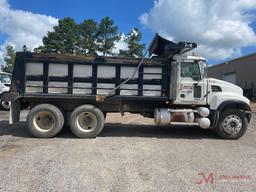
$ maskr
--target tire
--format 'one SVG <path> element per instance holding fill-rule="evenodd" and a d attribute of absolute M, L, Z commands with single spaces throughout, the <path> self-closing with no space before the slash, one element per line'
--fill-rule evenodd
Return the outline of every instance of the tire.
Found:
<path fill-rule="evenodd" d="M 248 122 L 246 117 L 244 113 L 237 109 L 229 109 L 224 111 L 223 111 L 220 116 L 220 120 L 218 126 L 216 127 L 216 131 L 219 136 L 224 139 L 238 139 L 244 135 L 246 131 L 248 126 Z"/>
<path fill-rule="evenodd" d="M 91 105 L 82 105 L 74 110 L 71 115 L 70 118 L 70 127 L 72 131 L 77 137 L 84 138 L 95 138 L 103 129 L 105 120 L 104 115 L 102 111 L 96 107 Z"/>
<path fill-rule="evenodd" d="M 28 115 L 27 120 L 27 122 L 28 128 L 32 135 L 39 138 L 51 138 L 55 136 L 62 130 L 64 123 L 64 118 L 63 114 L 60 109 L 50 104 L 40 104 L 31 109 L 31 110 Z"/>
<path fill-rule="evenodd" d="M 5 111 L 9 111 L 10 109 L 10 102 L 5 101 L 1 100 L 0 101 L 0 108 Z"/>

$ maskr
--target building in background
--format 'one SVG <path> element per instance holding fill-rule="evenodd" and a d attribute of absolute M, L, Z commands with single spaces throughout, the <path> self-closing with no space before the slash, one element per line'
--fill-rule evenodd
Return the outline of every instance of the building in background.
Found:
<path fill-rule="evenodd" d="M 254 54 L 247 55 L 218 65 L 208 67 L 208 76 L 210 77 L 219 79 L 227 81 L 237 85 L 244 89 L 244 95 L 250 99 L 255 99 L 256 97 L 256 53 L 252 53 Z"/>

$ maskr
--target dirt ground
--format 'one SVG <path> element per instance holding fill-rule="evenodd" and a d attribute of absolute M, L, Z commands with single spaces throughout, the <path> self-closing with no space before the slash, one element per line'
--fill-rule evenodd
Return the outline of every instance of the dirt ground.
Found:
<path fill-rule="evenodd" d="M 256 102 L 252 102 L 251 105 L 251 107 L 254 112 L 256 112 Z"/>
<path fill-rule="evenodd" d="M 139 191 L 155 191 L 159 192 L 174 191 L 235 191 L 256 191 L 256 116 L 253 116 L 253 120 L 246 133 L 241 139 L 232 141 L 219 139 L 213 131 L 201 129 L 197 127 L 181 127 L 155 126 L 152 119 L 144 118 L 138 115 L 126 114 L 123 118 L 118 114 L 108 114 L 104 131 L 95 139 L 78 139 L 66 128 L 54 139 L 41 139 L 33 138 L 27 130 L 25 120 L 26 112 L 21 113 L 23 122 L 16 126 L 8 126 L 8 112 L 0 112 L 0 191 L 69 191 L 109 191 L 114 192 Z"/>

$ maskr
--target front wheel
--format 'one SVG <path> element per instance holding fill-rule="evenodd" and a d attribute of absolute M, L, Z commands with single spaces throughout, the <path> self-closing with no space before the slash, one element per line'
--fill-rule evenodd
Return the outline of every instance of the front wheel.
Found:
<path fill-rule="evenodd" d="M 220 116 L 220 120 L 218 126 L 216 127 L 216 131 L 218 135 L 222 138 L 227 139 L 237 139 L 241 137 L 245 134 L 246 131 L 248 126 L 248 122 L 245 114 L 239 110 L 237 109 L 229 109 L 224 111 L 223 111 Z"/>

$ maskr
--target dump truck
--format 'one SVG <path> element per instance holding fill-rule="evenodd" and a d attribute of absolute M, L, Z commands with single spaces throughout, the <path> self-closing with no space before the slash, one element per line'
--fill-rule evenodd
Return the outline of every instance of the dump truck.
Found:
<path fill-rule="evenodd" d="M 175 43 L 156 34 L 148 49 L 149 57 L 138 58 L 101 56 L 79 56 L 59 54 L 50 54 L 23 52 L 17 52 L 10 91 L 4 98 L 11 102 L 10 119 L 11 125 L 19 122 L 20 111 L 24 109 L 30 109 L 27 118 L 27 126 L 34 137 L 45 138 L 54 137 L 61 131 L 64 125 L 68 125 L 76 136 L 82 138 L 95 138 L 103 129 L 107 113 L 123 113 L 127 112 L 139 114 L 145 117 L 154 118 L 156 125 L 169 125 L 198 126 L 202 128 L 215 130 L 220 137 L 226 139 L 238 139 L 244 134 L 251 119 L 250 101 L 243 96 L 243 91 L 240 87 L 224 81 L 207 77 L 207 60 L 193 54 L 189 55 L 198 44 L 190 42 L 183 42 Z"/>

